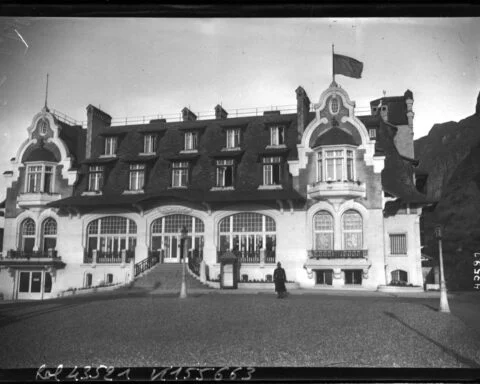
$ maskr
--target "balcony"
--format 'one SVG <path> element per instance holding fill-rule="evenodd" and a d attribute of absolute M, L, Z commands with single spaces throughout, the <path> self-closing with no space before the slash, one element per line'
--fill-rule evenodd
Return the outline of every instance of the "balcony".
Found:
<path fill-rule="evenodd" d="M 17 204 L 22 208 L 42 207 L 47 205 L 47 204 L 60 199 L 62 194 L 36 192 L 34 193 L 23 193 L 18 195 Z"/>
<path fill-rule="evenodd" d="M 135 252 L 131 250 L 113 251 L 108 252 L 97 250 L 89 250 L 84 252 L 84 258 L 83 260 L 84 264 L 90 264 L 94 263 L 103 264 L 113 264 L 128 263 L 135 258 Z"/>
<path fill-rule="evenodd" d="M 371 261 L 368 260 L 368 250 L 358 250 L 308 250 L 308 259 L 304 266 L 309 270 L 316 269 L 350 269 L 354 268 L 363 269 L 368 269 L 371 265 Z"/>
<path fill-rule="evenodd" d="M 217 263 L 219 263 L 222 255 L 227 252 L 232 252 L 237 258 L 240 264 L 258 264 L 262 262 L 270 264 L 270 263 L 275 264 L 276 259 L 275 251 L 271 250 L 242 251 L 238 250 L 227 251 L 223 251 L 217 250 Z"/>
<path fill-rule="evenodd" d="M 316 260 L 323 259 L 359 259 L 368 258 L 368 250 L 309 250 L 308 255 L 309 259 L 318 259 Z"/>
<path fill-rule="evenodd" d="M 314 183 L 307 186 L 307 193 L 309 198 L 318 199 L 328 197 L 357 198 L 360 197 L 366 197 L 366 188 L 364 183 L 357 181 L 349 181 L 345 180 L 343 181 L 319 181 Z"/>
<path fill-rule="evenodd" d="M 51 249 L 47 251 L 31 251 L 11 250 L 7 251 L 7 255 L 4 257 L 0 257 L 0 265 L 5 266 L 17 267 L 28 266 L 34 267 L 35 266 L 51 266 L 57 268 L 61 268 L 65 267 L 65 264 L 58 255 L 58 251 Z"/>

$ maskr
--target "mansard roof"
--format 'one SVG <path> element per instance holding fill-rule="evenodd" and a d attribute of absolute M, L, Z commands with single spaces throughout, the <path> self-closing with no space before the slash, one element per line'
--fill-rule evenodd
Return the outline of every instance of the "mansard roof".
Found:
<path fill-rule="evenodd" d="M 60 120 L 53 115 L 55 120 L 56 124 L 61 127 L 59 135 L 60 139 L 65 143 L 72 158 L 72 167 L 76 169 L 85 158 L 86 132 L 87 131 L 78 125 L 70 125 Z"/>

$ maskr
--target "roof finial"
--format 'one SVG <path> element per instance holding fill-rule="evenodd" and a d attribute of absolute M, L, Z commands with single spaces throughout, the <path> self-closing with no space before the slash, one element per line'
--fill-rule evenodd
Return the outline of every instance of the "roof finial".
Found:
<path fill-rule="evenodd" d="M 44 110 L 47 111 L 48 111 L 47 100 L 48 102 L 48 81 L 49 75 L 47 72 L 46 88 L 45 101 Z"/>

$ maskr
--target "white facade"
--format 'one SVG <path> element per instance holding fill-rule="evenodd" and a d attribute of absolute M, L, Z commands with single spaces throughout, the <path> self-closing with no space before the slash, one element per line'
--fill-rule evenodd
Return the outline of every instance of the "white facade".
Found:
<path fill-rule="evenodd" d="M 289 281 L 297 283 L 300 288 L 376 289 L 401 276 L 405 283 L 419 285 L 423 283 L 420 254 L 419 207 L 388 217 L 384 215 L 385 199 L 381 183 L 381 174 L 386 156 L 375 152 L 375 139 L 371 138 L 364 124 L 355 116 L 354 105 L 344 90 L 332 83 L 314 106 L 315 116 L 306 127 L 297 145 L 298 158 L 287 161 L 294 188 L 305 195 L 305 204 L 300 206 L 278 200 L 276 206 L 254 202 L 238 202 L 213 210 L 206 204 L 187 203 L 161 204 L 145 209 L 112 209 L 95 207 L 88 213 L 82 213 L 73 207 L 62 211 L 47 206 L 52 195 L 33 193 L 30 200 L 26 200 L 24 165 L 21 161 L 29 147 L 36 144 L 35 128 L 39 119 L 47 118 L 53 132 L 46 142 L 57 146 L 59 155 L 56 175 L 65 182 L 56 191 L 55 199 L 69 197 L 78 174 L 71 167 L 71 155 L 59 136 L 60 127 L 46 110 L 37 115 L 28 131 L 29 137 L 19 150 L 13 164 L 13 174 L 7 174 L 9 188 L 16 192 L 16 208 L 6 213 L 4 238 L 4 257 L 0 266 L 0 291 L 6 299 L 44 299 L 56 297 L 64 290 L 107 284 L 126 284 L 134 280 L 134 265 L 149 257 L 149 251 L 162 250 L 165 262 L 179 262 L 180 234 L 158 226 L 153 230 L 154 223 L 163 223 L 159 219 L 177 215 L 190 216 L 198 229 L 190 234 L 190 250 L 201 248 L 210 279 L 217 279 L 221 269 L 217 257 L 223 241 L 231 248 L 261 245 L 260 260 L 241 264 L 240 275 L 247 275 L 249 281 L 270 279 L 277 262 L 281 262 Z M 223 219 L 242 213 L 256 213 L 269 217 L 270 229 L 266 233 L 264 220 L 263 229 L 251 231 L 243 228 L 223 239 L 220 227 Z M 128 235 L 116 229 L 109 233 L 97 228 L 98 237 L 88 233 L 90 223 L 107 217 L 121 217 L 132 221 Z M 30 251 L 40 253 L 28 259 L 5 257 L 8 250 L 26 251 L 22 224 L 29 218 L 36 224 Z M 56 221 L 55 250 L 62 260 L 53 260 L 45 247 L 43 224 L 49 217 Z M 354 155 L 336 163 L 326 158 L 319 160 L 319 151 L 335 150 L 346 148 Z M 92 248 L 119 252 L 113 262 L 96 262 Z M 330 133 L 342 129 L 338 137 L 345 136 L 354 143 L 321 143 Z M 321 212 L 327 219 L 325 228 L 319 230 L 316 217 Z M 338 180 L 327 179 L 334 166 L 342 177 Z M 275 259 L 265 260 L 265 253 L 269 243 Z M 353 215 L 356 227 L 351 229 L 346 221 L 347 215 Z M 125 249 L 134 252 L 134 259 L 128 261 Z M 328 243 L 327 249 L 316 238 Z M 413 123 L 406 126 L 411 131 Z"/>

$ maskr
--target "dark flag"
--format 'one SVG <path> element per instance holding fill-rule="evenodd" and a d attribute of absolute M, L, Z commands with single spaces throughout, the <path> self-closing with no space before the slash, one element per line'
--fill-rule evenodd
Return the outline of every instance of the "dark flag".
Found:
<path fill-rule="evenodd" d="M 335 75 L 337 74 L 355 78 L 360 78 L 363 70 L 363 63 L 357 60 L 347 56 L 337 54 L 333 53 L 333 74 Z"/>

